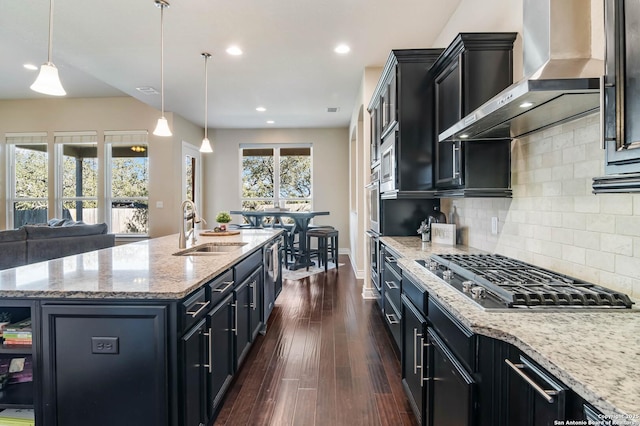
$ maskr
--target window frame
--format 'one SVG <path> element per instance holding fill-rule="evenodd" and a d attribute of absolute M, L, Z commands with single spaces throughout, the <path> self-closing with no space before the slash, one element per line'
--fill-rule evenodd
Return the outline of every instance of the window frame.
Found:
<path fill-rule="evenodd" d="M 288 143 L 284 144 L 240 144 L 239 149 L 239 155 L 240 205 L 243 206 L 245 201 L 263 201 L 272 202 L 272 206 L 279 206 L 281 201 L 290 202 L 308 201 L 309 210 L 313 211 L 314 190 L 313 167 L 313 144 L 309 143 Z M 244 149 L 273 149 L 274 165 L 274 198 L 265 197 L 257 198 L 245 198 L 243 195 L 243 157 Z M 295 149 L 297 148 L 308 148 L 310 160 L 310 194 L 308 198 L 280 198 L 280 149 Z"/>

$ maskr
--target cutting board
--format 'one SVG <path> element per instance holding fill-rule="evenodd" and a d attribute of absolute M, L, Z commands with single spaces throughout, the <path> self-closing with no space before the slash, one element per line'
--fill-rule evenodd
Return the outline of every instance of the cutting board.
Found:
<path fill-rule="evenodd" d="M 240 230 L 222 231 L 217 232 L 212 230 L 206 230 L 201 232 L 200 233 L 201 236 L 227 236 L 240 234 Z"/>

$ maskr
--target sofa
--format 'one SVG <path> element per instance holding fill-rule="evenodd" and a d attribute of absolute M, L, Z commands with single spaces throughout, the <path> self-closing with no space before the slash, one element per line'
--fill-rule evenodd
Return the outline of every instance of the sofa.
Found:
<path fill-rule="evenodd" d="M 87 224 L 66 219 L 52 219 L 47 224 L 26 225 L 14 230 L 0 231 L 0 270 L 52 259 L 115 246 L 115 234 L 107 234 L 107 227 L 106 223 L 96 224 Z"/>

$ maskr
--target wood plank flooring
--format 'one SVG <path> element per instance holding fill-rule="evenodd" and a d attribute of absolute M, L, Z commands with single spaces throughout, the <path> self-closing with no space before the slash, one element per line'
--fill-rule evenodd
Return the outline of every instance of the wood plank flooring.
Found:
<path fill-rule="evenodd" d="M 297 281 L 286 280 L 268 324 L 267 334 L 258 338 L 227 395 L 214 425 L 349 425 L 418 425 L 401 386 L 400 365 L 376 302 L 361 299 L 361 283 L 355 279 L 348 257 L 342 255 L 339 261 L 345 264 L 337 270 L 331 270 Z"/>

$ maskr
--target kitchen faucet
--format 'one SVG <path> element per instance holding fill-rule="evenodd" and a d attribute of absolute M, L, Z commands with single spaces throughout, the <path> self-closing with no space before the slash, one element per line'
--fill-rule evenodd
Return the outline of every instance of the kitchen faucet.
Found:
<path fill-rule="evenodd" d="M 186 242 L 189 237 L 191 237 L 191 245 L 195 244 L 196 240 L 195 231 L 195 224 L 205 220 L 200 218 L 198 213 L 194 202 L 190 200 L 186 200 L 182 202 L 181 209 L 181 219 L 179 237 L 179 248 L 182 249 L 186 248 Z M 185 232 L 185 225 L 190 221 L 192 222 L 191 229 L 187 232 Z M 191 214 L 185 214 L 185 209 L 187 206 L 191 206 Z"/>

